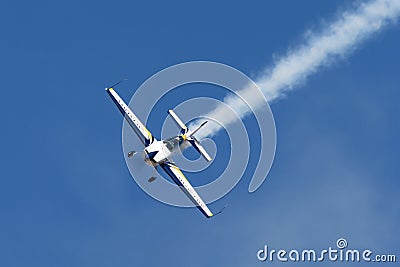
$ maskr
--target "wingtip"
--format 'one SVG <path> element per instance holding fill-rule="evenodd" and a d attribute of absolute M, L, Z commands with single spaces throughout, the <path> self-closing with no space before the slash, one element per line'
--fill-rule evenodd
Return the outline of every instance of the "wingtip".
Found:
<path fill-rule="evenodd" d="M 121 80 L 109 87 L 106 87 L 105 89 L 106 91 L 110 90 L 114 89 L 112 88 L 124 81 L 128 80 L 129 79 L 125 78 Z"/>
<path fill-rule="evenodd" d="M 214 214 L 211 214 L 213 215 L 207 218 L 209 218 L 213 217 L 222 213 L 228 205 L 227 203 L 221 210 Z"/>

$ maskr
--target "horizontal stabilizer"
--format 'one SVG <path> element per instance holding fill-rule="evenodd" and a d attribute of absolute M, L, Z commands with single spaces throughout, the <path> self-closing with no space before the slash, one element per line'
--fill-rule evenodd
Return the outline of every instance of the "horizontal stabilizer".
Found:
<path fill-rule="evenodd" d="M 182 133 L 186 133 L 188 130 L 187 126 L 183 123 L 181 119 L 176 115 L 174 111 L 170 109 L 168 112 L 169 114 L 173 119 L 180 129 L 181 129 Z"/>
<path fill-rule="evenodd" d="M 195 149 L 208 161 L 212 161 L 212 159 L 210 155 L 207 152 L 204 147 L 200 144 L 196 138 L 192 137 L 191 137 L 187 139 Z"/>

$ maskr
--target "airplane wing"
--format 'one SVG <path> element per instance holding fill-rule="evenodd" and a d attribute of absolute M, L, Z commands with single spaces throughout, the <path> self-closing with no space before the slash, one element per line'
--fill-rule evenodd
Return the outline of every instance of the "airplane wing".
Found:
<path fill-rule="evenodd" d="M 162 164 L 159 165 L 164 169 L 164 170 L 174 181 L 189 198 L 206 217 L 209 218 L 213 216 L 214 215 L 207 206 L 197 193 L 192 186 L 178 167 L 174 164 L 170 162 L 166 162 Z"/>
<path fill-rule="evenodd" d="M 156 140 L 145 126 L 136 116 L 128 106 L 124 102 L 118 94 L 117 94 L 113 88 L 106 88 L 106 90 L 109 95 L 127 121 L 141 141 L 142 141 L 144 145 L 148 145 L 152 143 Z"/>

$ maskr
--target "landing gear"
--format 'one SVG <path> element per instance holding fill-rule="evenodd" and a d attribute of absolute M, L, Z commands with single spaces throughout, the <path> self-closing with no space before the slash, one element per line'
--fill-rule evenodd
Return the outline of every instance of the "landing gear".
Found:
<path fill-rule="evenodd" d="M 148 182 L 151 183 L 155 181 L 157 177 L 156 167 L 158 167 L 147 157 L 145 156 L 147 155 L 144 151 L 143 154 L 143 159 L 145 163 L 152 167 L 153 171 L 153 177 L 152 175 L 149 179 L 148 177 Z M 132 151 L 131 151 L 126 155 L 130 158 L 136 155 L 139 152 L 134 150 Z M 135 161 L 135 159 L 133 159 L 134 161 L 140 164 L 139 166 L 142 166 L 143 162 L 140 163 L 139 161 L 141 161 L 137 158 L 138 161 Z"/>
<path fill-rule="evenodd" d="M 138 152 L 135 151 L 131 151 L 126 155 L 129 157 L 131 157 Z"/>
<path fill-rule="evenodd" d="M 156 178 L 157 177 L 153 176 L 149 178 L 148 181 L 150 183 L 156 180 Z"/>

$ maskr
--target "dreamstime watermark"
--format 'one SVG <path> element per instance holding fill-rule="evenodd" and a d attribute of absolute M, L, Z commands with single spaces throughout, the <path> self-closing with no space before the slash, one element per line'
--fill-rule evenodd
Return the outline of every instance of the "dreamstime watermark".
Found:
<path fill-rule="evenodd" d="M 319 250 L 309 249 L 298 250 L 296 249 L 287 250 L 283 249 L 277 250 L 273 249 L 269 249 L 267 245 L 262 249 L 257 252 L 257 259 L 260 261 L 294 262 L 320 262 L 324 261 L 341 262 L 387 262 L 389 263 L 396 262 L 396 254 L 375 254 L 372 250 L 368 249 L 361 250 L 357 249 L 348 249 L 348 244 L 347 240 L 343 238 L 339 238 L 336 243 L 336 247 L 332 248 L 331 246 L 326 249 Z"/>

